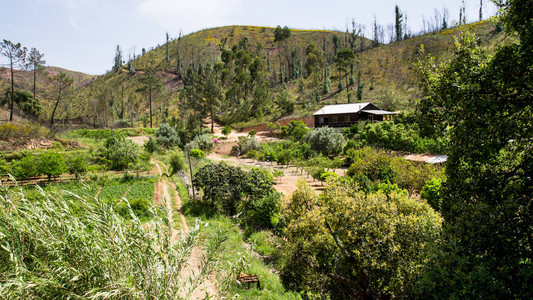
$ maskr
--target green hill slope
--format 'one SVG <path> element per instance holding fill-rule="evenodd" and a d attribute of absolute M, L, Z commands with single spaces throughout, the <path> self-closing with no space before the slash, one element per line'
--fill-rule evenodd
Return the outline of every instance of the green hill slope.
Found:
<path fill-rule="evenodd" d="M 252 58 L 260 58 L 262 63 L 262 78 L 267 84 L 265 108 L 246 115 L 247 106 L 253 105 L 254 87 L 249 95 L 230 98 L 225 96 L 236 76 L 223 82 L 220 73 L 217 79 L 222 92 L 217 114 L 222 122 L 231 123 L 241 126 L 274 120 L 284 117 L 309 115 L 317 108 L 328 103 L 344 103 L 348 101 L 346 89 L 341 90 L 337 87 L 341 77 L 334 64 L 335 51 L 350 47 L 351 37 L 349 33 L 319 30 L 291 30 L 290 38 L 281 42 L 274 42 L 274 28 L 249 26 L 228 26 L 218 28 L 207 29 L 176 39 L 136 57 L 120 69 L 97 77 L 88 84 L 78 89 L 69 105 L 57 113 L 58 117 L 83 117 L 85 122 L 102 126 L 109 126 L 120 121 L 124 124 L 148 125 L 149 116 L 148 93 L 142 91 L 143 79 L 147 74 L 147 70 L 155 70 L 154 75 L 161 79 L 163 88 L 152 95 L 152 115 L 156 125 L 174 119 L 186 119 L 192 112 L 183 93 L 183 80 L 189 68 L 200 74 L 203 67 L 217 65 L 221 68 L 228 68 L 228 64 L 222 63 L 221 51 L 245 49 Z M 363 101 L 373 101 L 385 109 L 398 110 L 410 110 L 420 95 L 412 63 L 421 57 L 420 46 L 424 45 L 425 53 L 430 54 L 440 60 L 448 58 L 454 45 L 454 37 L 461 29 L 467 29 L 477 34 L 483 47 L 492 49 L 506 42 L 504 34 L 496 31 L 494 27 L 488 20 L 456 28 L 448 29 L 389 44 L 372 47 L 372 41 L 358 37 L 352 44 L 358 61 L 353 68 L 354 83 L 350 88 L 351 103 L 357 101 L 357 81 L 361 83 L 359 94 Z M 309 75 L 305 71 L 308 58 L 305 50 L 313 43 L 319 57 L 315 73 Z M 328 92 L 324 91 L 323 86 L 327 76 L 331 84 Z M 291 109 L 281 109 L 284 103 L 292 103 Z M 245 113 L 234 117 L 235 111 L 244 109 Z"/>

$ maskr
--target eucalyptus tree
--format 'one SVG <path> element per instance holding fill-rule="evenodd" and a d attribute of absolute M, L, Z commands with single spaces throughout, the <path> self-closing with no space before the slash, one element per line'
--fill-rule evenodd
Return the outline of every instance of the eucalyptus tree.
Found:
<path fill-rule="evenodd" d="M 25 62 L 26 57 L 27 49 L 26 47 L 22 47 L 20 43 L 14 43 L 10 41 L 4 39 L 0 44 L 0 54 L 8 58 L 9 62 L 11 78 L 11 84 L 10 107 L 10 121 L 14 120 L 13 119 L 14 95 L 14 68 L 23 67 Z"/>

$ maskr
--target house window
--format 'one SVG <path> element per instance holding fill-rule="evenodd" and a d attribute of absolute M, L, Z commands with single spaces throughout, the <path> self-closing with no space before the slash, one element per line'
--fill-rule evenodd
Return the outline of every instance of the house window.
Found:
<path fill-rule="evenodd" d="M 324 123 L 324 118 L 322 117 L 319 118 L 319 123 L 322 124 Z"/>
<path fill-rule="evenodd" d="M 345 122 L 348 123 L 350 122 L 350 115 L 345 115 Z"/>
<path fill-rule="evenodd" d="M 333 116 L 333 123 L 337 123 L 338 121 L 338 116 Z"/>

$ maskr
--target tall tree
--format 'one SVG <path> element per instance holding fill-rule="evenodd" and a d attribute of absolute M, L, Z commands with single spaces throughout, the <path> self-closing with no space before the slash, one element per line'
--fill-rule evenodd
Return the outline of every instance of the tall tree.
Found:
<path fill-rule="evenodd" d="M 143 84 L 141 88 L 137 89 L 138 92 L 143 92 L 147 95 L 149 104 L 150 124 L 151 129 L 153 126 L 153 119 L 152 121 L 153 114 L 152 105 L 154 93 L 161 91 L 163 84 L 161 79 L 157 76 L 155 70 L 154 63 L 155 62 L 151 61 L 145 71 L 145 74 L 138 80 Z"/>
<path fill-rule="evenodd" d="M 28 60 L 27 67 L 33 71 L 33 98 L 36 99 L 36 83 L 37 71 L 41 68 L 42 68 L 45 63 L 46 65 L 46 61 L 43 59 L 44 55 L 45 54 L 41 54 L 36 48 L 31 48 L 31 49 L 28 55 L 27 60 Z"/>
<path fill-rule="evenodd" d="M 63 72 L 60 73 L 52 78 L 54 88 L 54 92 L 56 100 L 51 116 L 50 123 L 50 127 L 52 127 L 54 123 L 54 117 L 58 106 L 62 98 L 69 94 L 71 88 L 73 84 L 73 79 Z"/>
<path fill-rule="evenodd" d="M 374 16 L 373 29 L 373 37 L 372 46 L 375 47 L 379 46 L 379 39 L 378 30 L 378 26 L 375 14 Z"/>
<path fill-rule="evenodd" d="M 479 16 L 479 20 L 481 21 L 483 17 L 483 0 L 480 0 Z"/>
<path fill-rule="evenodd" d="M 443 255 L 444 259 L 435 259 L 436 267 L 431 264 L 428 290 L 425 294 L 451 296 L 460 298 L 531 299 L 533 295 L 531 284 L 533 277 L 533 221 L 532 206 L 533 184 L 533 124 L 531 120 L 533 109 L 533 54 L 533 34 L 531 30 L 531 1 L 507 0 L 498 3 L 504 9 L 503 20 L 506 26 L 519 41 L 500 47 L 495 53 L 487 54 L 478 45 L 478 39 L 468 34 L 460 36 L 451 61 L 437 66 L 432 59 L 422 65 L 422 76 L 425 98 L 421 102 L 420 117 L 427 111 L 425 126 L 436 123 L 437 135 L 450 136 L 449 158 L 446 167 L 446 180 L 443 186 L 442 214 L 445 220 L 445 232 L 450 242 Z M 451 286 L 449 282 L 461 282 Z"/>
<path fill-rule="evenodd" d="M 182 72 L 183 62 L 182 64 L 181 51 L 181 31 L 180 31 L 178 36 L 177 47 L 177 62 L 176 69 L 178 77 L 178 80 L 181 80 L 183 76 Z"/>
<path fill-rule="evenodd" d="M 352 50 L 348 49 L 341 49 L 337 54 L 334 59 L 336 67 L 339 72 L 341 78 L 344 77 L 346 78 L 346 88 L 348 100 L 349 100 L 349 75 L 351 70 L 351 66 L 356 63 L 356 59 L 355 55 Z"/>
<path fill-rule="evenodd" d="M 119 45 L 117 45 L 114 61 L 114 63 L 113 70 L 116 72 L 120 71 L 120 70 L 122 66 L 122 52 Z"/>
<path fill-rule="evenodd" d="M 165 43 L 166 49 L 166 62 L 168 63 L 170 62 L 169 49 L 169 35 L 167 31 L 166 36 L 166 45 Z"/>
<path fill-rule="evenodd" d="M 402 39 L 403 35 L 403 28 L 402 26 L 403 16 L 397 4 L 395 7 L 395 31 L 396 41 L 398 41 Z"/>
<path fill-rule="evenodd" d="M 10 111 L 10 121 L 14 120 L 13 119 L 14 97 L 14 68 L 23 67 L 25 62 L 26 55 L 27 49 L 26 47 L 22 47 L 20 43 L 15 44 L 10 41 L 4 39 L 0 44 L 0 51 L 2 55 L 8 58 L 10 67 L 11 81 L 11 88 Z"/>

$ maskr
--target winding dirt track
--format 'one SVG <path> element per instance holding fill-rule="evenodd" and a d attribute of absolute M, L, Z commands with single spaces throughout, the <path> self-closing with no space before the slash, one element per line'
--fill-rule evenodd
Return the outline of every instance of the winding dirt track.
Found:
<path fill-rule="evenodd" d="M 169 223 L 173 225 L 172 235 L 172 239 L 176 241 L 188 232 L 189 228 L 185 217 L 182 212 L 182 204 L 181 199 L 174 183 L 170 182 L 167 177 L 168 169 L 164 163 L 156 159 L 152 159 L 151 163 L 154 164 L 159 176 L 160 193 L 159 197 L 163 202 L 168 212 L 167 216 Z M 203 262 L 205 251 L 201 246 L 195 246 L 192 251 L 187 265 L 180 274 L 185 285 L 183 290 L 179 293 L 181 297 L 187 297 L 187 290 L 189 285 L 189 281 L 200 272 L 200 267 Z M 188 299 L 205 299 L 207 294 L 211 300 L 218 298 L 219 293 L 214 274 L 211 274 L 201 282 L 194 290 Z M 180 230 L 174 227 L 173 219 L 174 213 L 179 213 L 181 226 Z M 169 189 L 174 189 L 174 198 L 170 197 Z M 174 201 L 178 211 L 174 211 L 171 201 Z M 165 173 L 162 172 L 164 168 Z"/>

